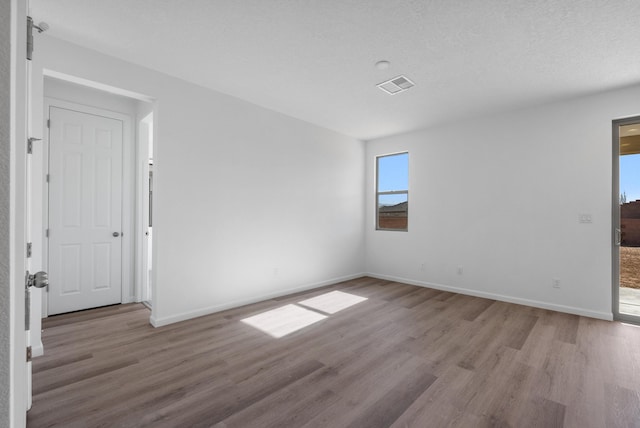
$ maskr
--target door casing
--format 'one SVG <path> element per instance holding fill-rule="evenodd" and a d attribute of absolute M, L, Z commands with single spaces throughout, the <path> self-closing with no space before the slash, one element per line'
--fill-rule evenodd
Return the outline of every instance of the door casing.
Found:
<path fill-rule="evenodd" d="M 11 12 L 10 25 L 2 29 L 3 36 L 10 35 L 10 76 L 3 75 L 2 79 L 10 79 L 9 114 L 9 148 L 2 147 L 2 154 L 9 156 L 8 216 L 9 242 L 3 247 L 8 250 L 9 323 L 6 327 L 9 337 L 9 360 L 8 369 L 9 381 L 7 397 L 2 396 L 9 401 L 9 423 L 11 427 L 21 427 L 26 425 L 26 412 L 28 407 L 27 386 L 28 379 L 26 355 L 25 306 L 26 235 L 27 231 L 26 220 L 26 152 L 28 108 L 26 44 L 26 21 L 28 5 L 26 1 L 11 0 L 10 8 Z M 3 371 L 8 367 L 3 360 Z M 7 225 L 4 221 L 2 226 L 6 229 Z"/>
<path fill-rule="evenodd" d="M 149 247 L 149 213 L 150 209 L 149 198 L 150 183 L 148 178 L 150 169 L 149 163 L 150 153 L 150 145 L 153 145 L 153 111 L 138 121 L 138 136 L 137 169 L 136 178 L 138 182 L 137 187 L 138 191 L 136 205 L 136 209 L 138 213 L 136 217 L 138 234 L 139 240 L 136 245 L 137 254 L 136 270 L 137 274 L 136 279 L 136 295 L 140 301 L 151 304 L 148 291 L 149 287 L 149 276 L 148 278 L 149 265 L 148 261 L 151 250 Z"/>
<path fill-rule="evenodd" d="M 133 287 L 134 228 L 134 205 L 132 199 L 133 194 L 135 145 L 133 143 L 132 118 L 125 114 L 102 109 L 96 107 L 83 105 L 72 102 L 49 97 L 45 97 L 44 101 L 45 113 L 45 123 L 49 116 L 50 107 L 57 107 L 73 110 L 123 121 L 123 160 L 122 219 L 122 303 L 128 303 L 138 300 L 135 295 L 135 287 Z M 44 228 L 48 228 L 49 218 L 49 210 L 47 194 L 48 188 L 40 198 L 34 194 L 34 199 L 42 201 L 43 209 Z M 44 136 L 45 141 L 43 155 L 46 173 L 49 174 L 49 133 L 45 131 Z M 42 246 L 46 270 L 49 270 L 49 264 L 48 243 Z M 48 316 L 48 299 L 43 297 L 43 316 Z"/>

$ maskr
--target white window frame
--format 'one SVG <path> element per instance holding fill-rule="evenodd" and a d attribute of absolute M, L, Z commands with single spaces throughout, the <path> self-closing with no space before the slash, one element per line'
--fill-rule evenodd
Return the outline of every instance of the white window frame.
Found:
<path fill-rule="evenodd" d="M 399 152 L 381 155 L 376 155 L 375 166 L 375 226 L 376 230 L 385 231 L 393 231 L 408 232 L 408 221 L 409 215 L 408 202 L 409 198 L 408 196 L 409 192 L 408 185 L 406 190 L 379 191 L 379 160 L 382 158 L 406 154 L 409 157 L 409 151 L 403 151 Z M 380 196 L 389 195 L 397 195 L 399 194 L 403 194 L 407 195 L 407 227 L 403 229 L 393 228 L 382 228 L 379 224 L 379 204 Z M 407 180 L 408 182 L 409 169 L 407 166 Z"/>

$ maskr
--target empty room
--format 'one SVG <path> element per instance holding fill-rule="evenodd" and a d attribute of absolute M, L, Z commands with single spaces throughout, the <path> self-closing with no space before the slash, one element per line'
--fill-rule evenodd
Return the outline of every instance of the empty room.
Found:
<path fill-rule="evenodd" d="M 640 36 L 640 4 L 636 1 L 384 1 L 240 0 L 236 1 L 2 0 L 0 104 L 1 155 L 0 374 L 0 427 L 27 427 L 635 427 L 640 426 L 640 59 L 634 52 Z"/>

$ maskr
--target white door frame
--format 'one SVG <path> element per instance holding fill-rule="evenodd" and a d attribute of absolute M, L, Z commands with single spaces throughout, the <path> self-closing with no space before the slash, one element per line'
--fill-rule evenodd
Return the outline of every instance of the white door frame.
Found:
<path fill-rule="evenodd" d="M 149 283 L 148 272 L 149 243 L 147 233 L 149 229 L 148 225 L 149 213 L 149 161 L 150 156 L 149 143 L 153 144 L 153 111 L 138 121 L 137 167 L 136 171 L 137 187 L 138 192 L 136 204 L 136 208 L 138 215 L 136 216 L 137 228 L 136 236 L 139 238 L 136 243 L 136 296 L 139 301 L 150 302 L 146 291 Z"/>
<path fill-rule="evenodd" d="M 57 107 L 119 120 L 123 121 L 123 163 L 122 216 L 122 297 L 122 303 L 128 303 L 138 300 L 133 285 L 133 262 L 134 254 L 133 250 L 134 240 L 134 207 L 132 202 L 133 196 L 133 178 L 135 151 L 135 146 L 132 142 L 132 118 L 127 115 L 120 113 L 49 97 L 44 97 L 44 114 L 45 126 L 43 150 L 44 170 L 49 174 L 49 133 L 45 123 L 49 117 L 50 107 Z M 48 185 L 42 196 L 44 228 L 48 227 L 49 220 Z M 43 246 L 43 263 L 49 271 L 48 241 L 45 237 L 45 242 Z M 43 315 L 48 316 L 48 298 L 43 298 Z"/>
<path fill-rule="evenodd" d="M 27 385 L 28 379 L 26 357 L 25 308 L 25 285 L 24 280 L 26 265 L 25 251 L 26 247 L 26 167 L 27 115 L 27 80 L 26 35 L 27 2 L 23 0 L 11 0 L 10 51 L 10 88 L 9 158 L 10 176 L 9 199 L 9 284 L 10 327 L 8 326 L 10 353 L 9 368 L 10 372 L 9 387 L 9 419 L 10 427 L 20 428 L 26 426 L 27 396 Z"/>
<path fill-rule="evenodd" d="M 620 193 L 619 179 L 620 177 L 620 139 L 619 130 L 620 126 L 635 124 L 640 123 L 640 116 L 634 116 L 621 119 L 612 120 L 612 159 L 613 163 L 612 168 L 612 242 L 612 308 L 614 320 L 637 324 L 639 323 L 640 317 L 633 315 L 620 312 L 620 247 L 621 242 Z"/>

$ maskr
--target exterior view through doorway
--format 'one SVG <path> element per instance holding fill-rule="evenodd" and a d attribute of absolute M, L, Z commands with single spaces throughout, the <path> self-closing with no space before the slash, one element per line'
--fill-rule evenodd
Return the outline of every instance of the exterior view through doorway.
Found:
<path fill-rule="evenodd" d="M 640 117 L 624 119 L 613 121 L 613 228 L 613 309 L 615 318 L 621 320 L 640 324 Z"/>

